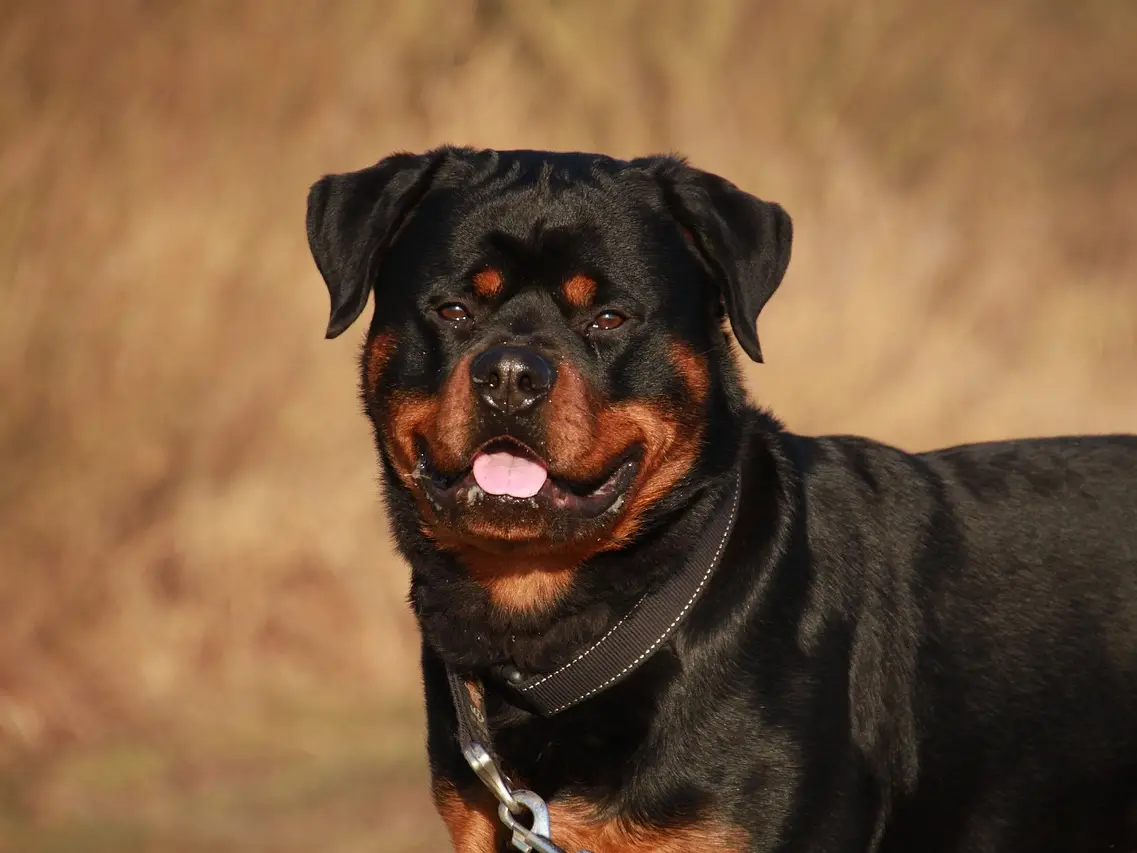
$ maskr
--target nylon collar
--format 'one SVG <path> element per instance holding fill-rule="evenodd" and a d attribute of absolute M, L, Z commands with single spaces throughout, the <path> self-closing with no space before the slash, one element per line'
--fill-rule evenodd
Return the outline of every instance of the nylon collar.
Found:
<path fill-rule="evenodd" d="M 514 694 L 522 705 L 545 717 L 550 717 L 578 704 L 626 679 L 665 643 L 692 609 L 707 586 L 722 557 L 737 517 L 742 490 L 740 467 L 735 473 L 730 487 L 719 503 L 709 524 L 695 542 L 682 569 L 673 575 L 658 589 L 642 598 L 604 635 L 555 671 L 510 684 L 506 689 Z M 471 745 L 480 745 L 492 756 L 491 741 L 484 714 L 484 687 L 479 679 L 460 676 L 448 668 L 447 672 L 452 698 L 458 716 L 459 739 L 464 753 L 469 752 Z"/>

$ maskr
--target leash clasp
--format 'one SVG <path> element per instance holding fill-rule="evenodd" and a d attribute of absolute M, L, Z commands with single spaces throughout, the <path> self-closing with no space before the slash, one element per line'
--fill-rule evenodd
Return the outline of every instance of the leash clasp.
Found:
<path fill-rule="evenodd" d="M 521 853 L 568 853 L 550 840 L 551 829 L 548 808 L 544 800 L 534 792 L 526 790 L 511 790 L 489 752 L 480 743 L 472 742 L 463 751 L 464 757 L 471 768 L 499 802 L 499 818 L 511 833 L 511 846 Z M 520 819 L 527 811 L 532 818 L 531 826 L 525 826 Z"/>
<path fill-rule="evenodd" d="M 509 814 L 519 814 L 526 809 L 514 796 L 490 754 L 480 743 L 471 742 L 467 748 L 463 751 L 465 759 L 471 768 Z"/>

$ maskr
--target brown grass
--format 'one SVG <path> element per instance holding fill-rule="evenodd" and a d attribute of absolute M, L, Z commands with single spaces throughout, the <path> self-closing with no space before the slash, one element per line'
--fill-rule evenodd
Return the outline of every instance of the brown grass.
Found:
<path fill-rule="evenodd" d="M 928 3 L 880 0 L 859 3 L 489 0 L 144 3 L 139 0 L 8 0 L 0 8 L 0 751 L 0 838 L 19 837 L 22 850 L 289 850 L 422 849 L 438 837 L 408 818 L 424 805 L 417 737 L 416 636 L 404 609 L 405 572 L 385 540 L 366 425 L 354 400 L 356 333 L 324 343 L 326 294 L 305 249 L 303 195 L 320 173 L 362 166 L 397 148 L 418 149 L 441 142 L 606 150 L 619 156 L 673 149 L 790 209 L 799 235 L 789 277 L 760 323 L 766 366 L 750 369 L 756 395 L 800 430 L 860 431 L 910 447 L 1021 434 L 1137 429 L 1137 65 L 1137 8 L 1123 0 Z"/>

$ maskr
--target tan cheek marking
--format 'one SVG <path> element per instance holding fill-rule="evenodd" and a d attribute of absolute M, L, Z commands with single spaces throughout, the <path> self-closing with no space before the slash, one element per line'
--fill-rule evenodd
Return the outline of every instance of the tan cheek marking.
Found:
<path fill-rule="evenodd" d="M 678 483 L 694 464 L 701 442 L 703 427 L 700 419 L 687 412 L 677 412 L 653 401 L 627 401 L 606 406 L 598 411 L 591 429 L 567 441 L 561 440 L 549 444 L 563 453 L 549 456 L 558 475 L 579 480 L 593 479 L 607 470 L 613 460 L 637 443 L 643 445 L 643 457 L 636 483 L 632 487 L 632 497 L 613 530 L 610 539 L 599 550 L 617 548 L 637 532 L 643 513 Z"/>
<path fill-rule="evenodd" d="M 373 393 L 377 391 L 382 375 L 394 351 L 396 342 L 395 335 L 389 332 L 384 332 L 377 335 L 368 343 L 367 348 L 366 367 L 365 371 L 368 390 Z"/>
<path fill-rule="evenodd" d="M 491 298 L 500 294 L 503 288 L 504 280 L 502 273 L 498 270 L 493 268 L 488 268 L 480 271 L 473 276 L 472 281 L 475 293 L 482 298 Z"/>
<path fill-rule="evenodd" d="M 558 376 L 548 400 L 549 414 L 547 420 L 547 451 L 550 468 L 559 473 L 566 473 L 573 468 L 580 459 L 586 456 L 595 443 L 597 406 L 587 385 L 571 364 L 567 360 L 558 365 Z"/>
<path fill-rule="evenodd" d="M 473 408 L 472 387 L 469 375 L 469 355 L 457 363 L 437 397 L 413 392 L 393 393 L 388 409 L 386 432 L 400 478 L 409 486 L 417 463 L 417 454 L 414 444 L 415 436 L 423 436 L 437 465 L 446 470 L 457 470 L 462 467 L 468 454 L 469 423 Z"/>
<path fill-rule="evenodd" d="M 562 292 L 566 301 L 574 307 L 585 308 L 589 306 L 594 298 L 597 286 L 594 280 L 582 274 L 577 274 L 565 281 L 562 286 Z"/>
<path fill-rule="evenodd" d="M 669 355 L 672 365 L 683 380 L 693 401 L 699 404 L 705 402 L 709 388 L 710 379 L 708 367 L 704 358 L 698 355 L 685 343 L 674 341 L 669 346 Z"/>
<path fill-rule="evenodd" d="M 636 442 L 643 446 L 643 457 L 636 483 L 632 487 L 630 500 L 613 530 L 605 549 L 616 548 L 626 543 L 637 531 L 643 515 L 653 503 L 667 494 L 694 465 L 702 435 L 702 424 L 697 420 L 671 411 L 658 404 L 644 401 L 628 401 L 609 406 L 600 412 L 595 431 L 595 442 L 586 456 L 577 460 L 571 476 L 578 479 L 590 479 L 602 473 L 614 459 Z"/>
<path fill-rule="evenodd" d="M 458 467 L 459 460 L 464 460 L 468 452 L 470 422 L 474 414 L 475 404 L 470 369 L 471 355 L 466 355 L 457 363 L 445 382 L 440 395 L 440 404 L 433 444 L 445 449 L 446 463 Z"/>
<path fill-rule="evenodd" d="M 436 421 L 439 401 L 431 396 L 409 393 L 399 393 L 392 396 L 388 406 L 385 431 L 395 468 L 405 485 L 410 485 L 417 462 L 414 436 L 430 434 Z"/>
<path fill-rule="evenodd" d="M 613 530 L 610 539 L 598 551 L 619 547 L 635 534 L 645 511 L 678 483 L 694 464 L 701 444 L 703 424 L 698 410 L 708 389 L 709 379 L 703 360 L 685 348 L 674 348 L 671 353 L 677 370 L 691 390 L 693 406 L 676 411 L 656 402 L 636 399 L 601 407 L 596 403 L 582 377 L 566 363 L 558 367 L 558 379 L 550 399 L 550 429 L 548 445 L 550 468 L 559 475 L 580 480 L 592 479 L 606 470 L 613 460 L 635 442 L 644 445 L 644 454 L 636 484 L 632 488 L 632 498 Z"/>
<path fill-rule="evenodd" d="M 645 448 L 641 469 L 628 506 L 614 528 L 611 547 L 618 547 L 635 535 L 645 513 L 654 503 L 662 498 L 690 471 L 696 460 L 702 437 L 702 424 L 696 419 L 689 419 L 653 404 L 633 402 L 612 407 L 610 417 L 612 425 L 603 424 L 600 428 L 602 432 L 629 435 L 637 433 Z"/>

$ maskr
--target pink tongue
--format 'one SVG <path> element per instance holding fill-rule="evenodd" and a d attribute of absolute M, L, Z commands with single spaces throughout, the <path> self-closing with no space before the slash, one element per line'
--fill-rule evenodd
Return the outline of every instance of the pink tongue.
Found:
<path fill-rule="evenodd" d="M 547 480 L 547 472 L 543 465 L 530 459 L 507 452 L 491 452 L 477 455 L 473 463 L 473 475 L 478 485 L 489 495 L 507 495 L 517 498 L 527 498 L 535 496 Z"/>

